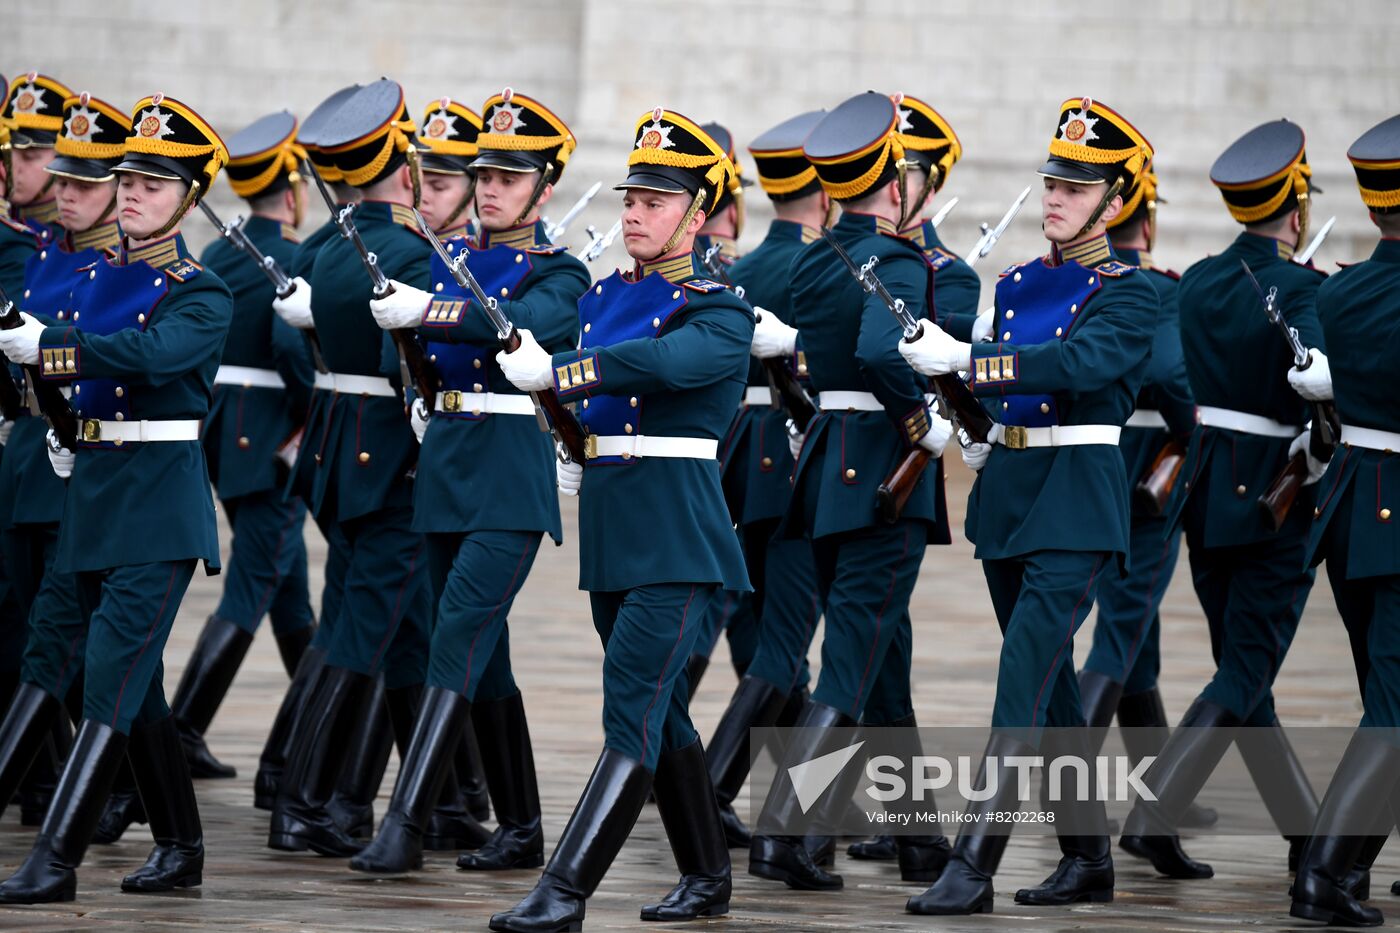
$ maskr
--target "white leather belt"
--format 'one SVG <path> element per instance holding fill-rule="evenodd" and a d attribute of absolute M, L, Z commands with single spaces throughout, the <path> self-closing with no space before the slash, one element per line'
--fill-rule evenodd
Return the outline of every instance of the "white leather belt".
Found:
<path fill-rule="evenodd" d="M 1386 452 L 1400 451 L 1400 433 L 1390 432 L 1347 425 L 1342 425 L 1341 444 Z"/>
<path fill-rule="evenodd" d="M 849 391 L 830 391 L 818 393 L 817 402 L 820 409 L 824 411 L 854 410 L 863 411 L 883 411 L 884 407 L 873 393 Z"/>
<path fill-rule="evenodd" d="M 437 392 L 434 409 L 438 412 L 453 413 L 469 413 L 474 415 L 498 414 L 534 416 L 535 412 L 533 401 L 529 396 L 489 393 L 462 392 L 455 389 Z"/>
<path fill-rule="evenodd" d="M 237 385 L 245 387 L 255 387 L 285 389 L 285 382 L 279 373 L 274 370 L 228 365 L 220 365 L 214 379 L 214 384 Z"/>
<path fill-rule="evenodd" d="M 743 400 L 743 405 L 751 407 L 772 407 L 772 389 L 767 386 L 750 386 L 746 388 Z"/>
<path fill-rule="evenodd" d="M 1149 409 L 1135 409 L 1125 423 L 1124 427 L 1166 430 L 1168 426 L 1164 417 L 1160 411 Z"/>
<path fill-rule="evenodd" d="M 633 457 L 650 457 L 704 459 L 713 460 L 717 458 L 718 441 L 714 439 L 681 437 L 649 436 L 606 436 L 590 435 L 586 438 L 585 451 L 587 459 L 609 456 L 620 456 L 627 460 Z"/>
<path fill-rule="evenodd" d="M 386 377 L 380 377 L 335 373 L 317 374 L 315 385 L 319 388 L 330 389 L 340 394 L 388 397 L 395 397 L 399 394 Z"/>
<path fill-rule="evenodd" d="M 1197 406 L 1197 421 L 1204 426 L 1235 431 L 1252 435 L 1282 438 L 1294 438 L 1301 430 L 1300 426 L 1286 425 L 1265 417 L 1243 412 L 1207 406 Z"/>
<path fill-rule="evenodd" d="M 1082 425 L 1031 427 L 1007 425 L 1001 427 L 995 442 L 1012 449 L 1021 449 L 1089 445 L 1118 445 L 1121 429 L 1115 425 Z"/>
<path fill-rule="evenodd" d="M 120 445 L 126 442 L 167 442 L 199 440 L 200 421 L 196 419 L 149 421 L 112 421 L 93 419 L 83 419 L 80 426 L 80 440 L 91 443 L 108 442 Z"/>

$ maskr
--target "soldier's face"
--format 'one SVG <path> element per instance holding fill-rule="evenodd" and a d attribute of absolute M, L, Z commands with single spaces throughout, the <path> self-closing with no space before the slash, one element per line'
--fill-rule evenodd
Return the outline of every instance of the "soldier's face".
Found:
<path fill-rule="evenodd" d="M 91 228 L 103 219 L 112 200 L 117 185 L 116 181 L 89 182 L 58 176 L 54 183 L 61 224 L 69 232 L 81 232 Z"/>
<path fill-rule="evenodd" d="M 1092 214 L 1104 192 L 1103 185 L 1078 184 L 1054 178 L 1045 178 L 1042 200 L 1044 236 L 1054 243 L 1067 243 L 1074 239 Z"/>
<path fill-rule="evenodd" d="M 118 219 L 124 234 L 134 240 L 146 239 L 165 225 L 180 206 L 188 187 L 182 180 L 157 178 L 123 171 L 119 176 L 118 185 Z"/>
<path fill-rule="evenodd" d="M 514 225 L 529 201 L 539 177 L 537 172 L 514 172 L 484 167 L 478 170 L 475 197 L 477 215 L 484 230 L 502 230 Z M 546 185 L 537 201 L 524 221 L 532 221 L 552 194 L 552 185 Z"/>
<path fill-rule="evenodd" d="M 446 226 L 448 219 L 467 194 L 471 183 L 467 175 L 453 175 L 425 171 L 422 176 L 422 185 L 420 211 L 431 227 L 436 231 L 441 231 Z M 460 223 L 465 221 L 464 211 L 454 222 Z"/>
<path fill-rule="evenodd" d="M 44 169 L 55 157 L 54 149 L 37 147 L 13 150 L 13 167 L 14 177 L 9 196 L 13 203 L 21 206 L 30 204 L 38 198 L 51 177 Z"/>
<path fill-rule="evenodd" d="M 690 206 L 692 195 L 685 193 L 660 192 L 642 189 L 629 189 L 624 193 L 622 219 L 622 234 L 625 247 L 631 258 L 648 261 L 660 257 L 661 250 L 671 238 Z M 704 212 L 697 212 L 691 221 L 688 232 L 692 237 L 699 230 L 704 220 Z M 683 237 L 680 246 L 690 249 L 687 239 Z"/>

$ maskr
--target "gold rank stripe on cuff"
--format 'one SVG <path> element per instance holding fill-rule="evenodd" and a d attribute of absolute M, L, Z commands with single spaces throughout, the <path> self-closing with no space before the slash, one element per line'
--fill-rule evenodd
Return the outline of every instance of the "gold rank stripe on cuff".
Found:
<path fill-rule="evenodd" d="M 578 391 L 597 384 L 600 380 L 596 354 L 594 354 L 555 368 L 555 384 L 556 392 L 561 395 Z"/>
<path fill-rule="evenodd" d="M 902 420 L 908 441 L 911 445 L 915 445 L 930 431 L 930 424 L 928 416 L 928 408 L 924 405 L 920 405 Z"/>
<path fill-rule="evenodd" d="M 47 347 L 41 348 L 42 375 L 47 378 L 60 378 L 65 379 L 75 377 L 78 371 L 78 347 Z"/>
<path fill-rule="evenodd" d="M 468 303 L 466 299 L 443 299 L 435 298 L 430 303 L 422 319 L 422 326 L 450 327 L 458 324 Z"/>
<path fill-rule="evenodd" d="M 1016 370 L 1017 354 L 998 354 L 986 356 L 978 356 L 974 358 L 974 384 L 989 385 L 1010 383 L 1016 381 Z"/>

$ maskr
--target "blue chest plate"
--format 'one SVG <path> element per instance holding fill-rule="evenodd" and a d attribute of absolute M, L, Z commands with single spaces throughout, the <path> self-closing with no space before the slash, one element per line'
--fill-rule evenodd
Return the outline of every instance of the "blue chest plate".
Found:
<path fill-rule="evenodd" d="M 111 335 L 127 329 L 145 330 L 151 323 L 159 304 L 169 294 L 170 282 L 167 274 L 141 261 L 126 265 L 115 265 L 104 259 L 99 261 L 85 274 L 79 274 L 77 283 L 73 289 L 71 322 L 88 334 Z M 107 420 L 126 420 L 132 418 L 131 393 L 127 387 L 110 378 L 79 379 L 74 385 L 73 405 L 81 417 Z"/>
<path fill-rule="evenodd" d="M 66 320 L 73 291 L 80 281 L 80 269 L 107 257 L 92 247 L 75 252 L 64 251 L 55 245 L 50 245 L 27 259 L 23 309 L 33 315 Z"/>
<path fill-rule="evenodd" d="M 585 293 L 579 302 L 580 325 L 583 330 L 580 348 L 585 351 L 644 337 L 657 337 L 663 332 L 674 315 L 683 309 L 687 302 L 686 287 L 672 282 L 658 273 L 649 274 L 638 282 L 630 282 L 618 271 Z M 602 436 L 644 434 L 642 427 L 646 398 L 601 395 L 588 399 L 588 407 L 579 406 L 580 420 L 589 433 Z M 592 463 L 623 463 L 621 457 L 600 457 Z"/>
<path fill-rule="evenodd" d="M 1051 267 L 1041 259 L 1011 269 L 999 279 L 996 288 L 996 305 L 999 311 L 1000 332 L 995 335 L 996 340 L 1019 345 L 1034 345 L 1067 338 L 1091 296 L 1101 288 L 1101 277 L 1099 273 L 1072 261 Z M 1059 413 L 1054 395 L 1009 395 L 1003 400 L 1008 404 L 1001 414 L 1003 424 L 1037 427 L 1059 424 Z"/>
<path fill-rule="evenodd" d="M 499 348 L 494 344 L 488 347 L 459 343 L 451 343 L 428 340 L 427 345 L 443 389 L 473 392 L 487 392 L 497 368 L 494 357 Z M 529 276 L 533 268 L 528 253 L 508 246 L 496 246 L 488 249 L 471 251 L 466 264 L 488 295 L 503 299 L 511 298 Z M 430 329 L 434 326 L 451 327 L 458 323 L 464 314 L 485 314 L 475 303 L 468 290 L 458 285 L 441 258 L 434 254 L 432 261 L 432 281 L 444 285 L 432 302 L 425 318 L 425 326 Z M 441 412 L 436 415 L 479 420 L 485 415 L 473 416 L 470 412 L 452 413 Z M 447 245 L 450 252 L 455 252 L 465 241 L 454 237 Z"/>

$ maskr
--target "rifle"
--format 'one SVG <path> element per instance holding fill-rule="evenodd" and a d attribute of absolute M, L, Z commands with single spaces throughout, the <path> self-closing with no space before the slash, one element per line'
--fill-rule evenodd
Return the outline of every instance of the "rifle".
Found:
<path fill-rule="evenodd" d="M 931 219 L 931 223 L 935 229 L 941 224 L 944 219 L 948 216 L 959 201 L 959 197 L 952 197 Z"/>
<path fill-rule="evenodd" d="M 1148 470 L 1135 485 L 1134 494 L 1135 503 L 1140 510 L 1153 517 L 1161 516 L 1171 495 L 1175 483 L 1185 461 L 1186 449 L 1179 441 L 1171 439 L 1158 452 Z"/>
<path fill-rule="evenodd" d="M 40 365 L 26 363 L 23 367 L 27 375 L 40 407 L 60 445 L 69 450 L 76 450 L 78 436 L 78 420 L 69 402 L 57 384 L 43 379 Z M 8 372 L 0 372 L 0 409 L 7 420 L 14 421 L 25 404 L 18 388 Z M 22 326 L 23 321 L 15 304 L 0 287 L 0 329 L 9 330 Z"/>
<path fill-rule="evenodd" d="M 415 209 L 415 216 L 424 234 L 459 286 L 468 289 L 496 331 L 502 349 L 507 353 L 514 353 L 522 343 L 519 331 L 503 314 L 495 297 L 488 296 L 466 264 L 469 252 L 464 244 L 454 259 L 448 253 L 423 216 Z M 553 391 L 531 391 L 529 395 L 535 407 L 536 418 L 541 430 L 552 434 L 555 441 L 556 454 L 561 462 L 583 464 L 585 460 L 585 445 L 584 430 L 570 410 L 566 408 Z"/>
<path fill-rule="evenodd" d="M 1301 451 L 1292 457 L 1257 502 L 1276 532 L 1283 523 L 1297 495 L 1308 477 L 1307 455 Z M 1309 402 L 1312 415 L 1312 426 L 1308 447 L 1315 458 L 1324 462 L 1329 461 L 1337 445 L 1342 430 L 1334 403 L 1325 401 Z M 1245 273 L 1264 306 L 1270 322 L 1281 330 L 1294 357 L 1294 367 L 1301 371 L 1306 369 L 1313 363 L 1308 349 L 1302 345 L 1297 330 L 1287 323 L 1277 305 L 1277 286 L 1272 286 L 1266 294 L 1243 258 L 1241 263 Z"/>
<path fill-rule="evenodd" d="M 966 261 L 969 266 L 975 266 L 978 261 L 989 254 L 1009 225 L 1019 212 L 1032 191 L 1031 186 L 1027 186 L 1012 204 L 995 227 L 990 229 L 985 222 L 980 225 L 981 235 L 967 256 Z"/>
<path fill-rule="evenodd" d="M 1320 228 L 1307 246 L 1292 257 L 1292 261 L 1304 265 L 1308 263 L 1327 237 L 1336 222 L 1337 217 L 1333 216 Z"/>
<path fill-rule="evenodd" d="M 589 242 L 579 251 L 579 257 L 586 262 L 596 261 L 607 249 L 621 232 L 622 223 L 619 218 L 605 233 L 601 233 L 590 224 L 586 230 L 590 237 Z"/>
<path fill-rule="evenodd" d="M 223 222 L 205 200 L 201 199 L 198 204 L 210 222 L 219 230 L 220 236 L 255 262 L 274 288 L 277 299 L 286 299 L 296 291 L 296 286 L 272 256 L 263 254 L 247 236 L 243 229 L 245 220 L 240 216 L 228 223 Z M 322 355 L 318 336 L 313 328 L 304 332 L 309 342 L 316 369 L 322 373 L 328 372 Z"/>
<path fill-rule="evenodd" d="M 973 442 L 986 443 L 994 423 L 964 382 L 952 373 L 931 377 L 934 391 L 950 422 Z M 823 236 L 865 291 L 880 298 L 899 322 L 905 342 L 911 342 L 923 335 L 923 325 L 909 312 L 902 299 L 894 298 L 873 271 L 880 259 L 872 256 L 863 266 L 857 267 L 850 255 L 828 229 L 822 229 Z M 931 452 L 916 445 L 894 469 L 877 491 L 877 501 L 881 518 L 888 523 L 896 521 L 931 456 Z"/>
<path fill-rule="evenodd" d="M 787 429 L 792 436 L 803 434 L 816 414 L 815 405 L 784 359 L 774 357 L 760 360 L 773 393 L 775 408 L 781 407 L 787 411 L 789 418 Z M 744 294 L 743 288 L 733 284 L 718 257 L 719 247 L 717 242 L 699 257 L 708 273 L 742 298 Z"/>
<path fill-rule="evenodd" d="M 601 188 L 603 182 L 599 181 L 594 183 L 575 203 L 558 223 L 551 223 L 546 220 L 546 237 L 552 242 L 556 241 L 566 230 L 569 223 L 586 207 Z"/>
<path fill-rule="evenodd" d="M 338 209 L 330 190 L 309 159 L 305 164 L 306 170 L 314 180 L 342 237 L 354 246 L 371 281 L 374 299 L 382 299 L 394 293 L 394 289 L 380 268 L 376 254 L 367 248 L 351 218 L 356 205 L 351 204 Z M 428 362 L 412 328 L 389 330 L 397 349 L 401 382 L 407 404 L 407 393 L 412 387 L 423 400 L 428 411 L 434 410 L 436 385 Z"/>

